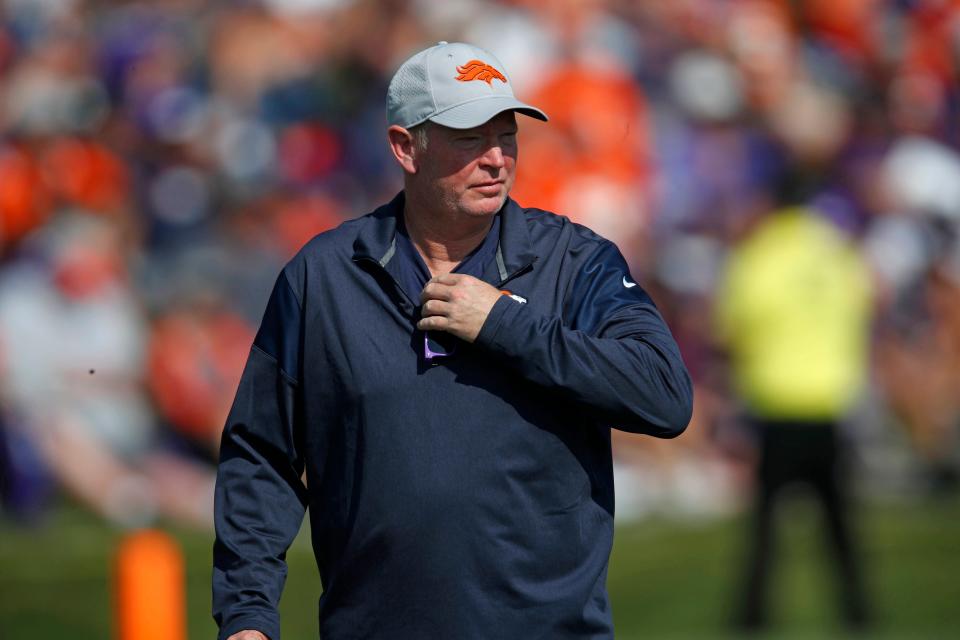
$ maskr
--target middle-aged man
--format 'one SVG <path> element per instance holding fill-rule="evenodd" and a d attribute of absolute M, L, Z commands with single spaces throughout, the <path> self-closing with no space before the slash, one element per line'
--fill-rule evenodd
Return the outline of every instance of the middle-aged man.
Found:
<path fill-rule="evenodd" d="M 464 44 L 442 42 L 406 60 L 392 80 L 387 95 L 388 140 L 404 175 L 404 190 L 385 206 L 315 238 L 283 269 L 266 308 L 223 437 L 216 495 L 213 601 L 221 638 L 279 640 L 278 604 L 286 573 L 285 555 L 309 505 L 312 541 L 324 588 L 318 609 L 322 638 L 445 639 L 611 638 L 614 634 L 605 581 L 613 534 L 614 496 L 609 428 L 669 438 L 683 432 L 691 415 L 692 387 L 674 341 L 649 297 L 633 279 L 614 244 L 554 213 L 523 208 L 509 198 L 517 163 L 516 112 L 546 121 L 544 113 L 515 99 L 505 69 L 489 52 Z"/>

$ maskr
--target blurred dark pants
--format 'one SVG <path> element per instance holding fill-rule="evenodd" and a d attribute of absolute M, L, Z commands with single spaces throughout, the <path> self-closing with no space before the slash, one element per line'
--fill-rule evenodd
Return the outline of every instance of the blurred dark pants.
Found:
<path fill-rule="evenodd" d="M 867 606 L 857 553 L 849 520 L 850 505 L 847 482 L 847 456 L 834 422 L 800 421 L 785 421 L 754 419 L 760 444 L 755 489 L 755 500 L 746 568 L 745 588 L 737 622 L 743 629 L 760 629 L 768 622 L 769 580 L 775 557 L 775 506 L 787 487 L 796 483 L 808 486 L 822 507 L 829 547 L 837 570 L 840 604 L 845 622 L 856 629 L 867 623 Z"/>
<path fill-rule="evenodd" d="M 0 410 L 0 515 L 4 515 L 24 524 L 37 523 L 43 516 L 55 490 L 55 483 L 53 476 L 36 447 L 21 430 L 8 423 L 5 415 Z"/>

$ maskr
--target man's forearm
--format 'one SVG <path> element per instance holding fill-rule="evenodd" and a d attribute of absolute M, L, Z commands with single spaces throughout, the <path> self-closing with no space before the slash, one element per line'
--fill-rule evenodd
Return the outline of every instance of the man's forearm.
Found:
<path fill-rule="evenodd" d="M 608 331 L 609 337 L 596 337 L 565 327 L 559 317 L 538 316 L 526 306 L 505 298 L 495 305 L 477 339 L 478 345 L 501 355 L 528 379 L 541 385 L 563 389 L 579 402 L 599 410 L 612 427 L 662 437 L 675 437 L 687 427 L 692 411 L 692 385 L 675 343 L 659 315 L 652 307 L 641 307 L 631 312 L 622 311 L 624 319 Z"/>

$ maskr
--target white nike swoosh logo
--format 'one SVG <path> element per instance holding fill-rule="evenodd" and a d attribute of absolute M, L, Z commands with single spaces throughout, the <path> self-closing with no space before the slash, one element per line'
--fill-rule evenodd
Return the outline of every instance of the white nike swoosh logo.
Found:
<path fill-rule="evenodd" d="M 624 287 L 627 288 L 631 288 L 637 286 L 637 283 L 633 282 L 629 282 L 626 277 L 627 276 L 624 276 L 622 282 Z"/>

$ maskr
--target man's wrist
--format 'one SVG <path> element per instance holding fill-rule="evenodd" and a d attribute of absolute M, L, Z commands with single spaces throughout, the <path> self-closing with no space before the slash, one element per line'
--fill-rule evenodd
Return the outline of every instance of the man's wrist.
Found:
<path fill-rule="evenodd" d="M 263 640 L 254 634 L 260 634 L 268 640 L 274 640 L 280 637 L 280 629 L 279 618 L 273 619 L 252 615 L 243 615 L 226 624 L 222 624 L 218 636 L 219 640 Z"/>
<path fill-rule="evenodd" d="M 493 305 L 476 338 L 475 344 L 485 348 L 495 347 L 498 335 L 500 334 L 502 325 L 509 322 L 520 311 L 524 304 L 506 295 L 502 295 Z"/>
<path fill-rule="evenodd" d="M 270 640 L 270 638 L 262 632 L 255 630 L 246 629 L 248 630 L 242 630 L 231 635 L 227 640 Z"/>

